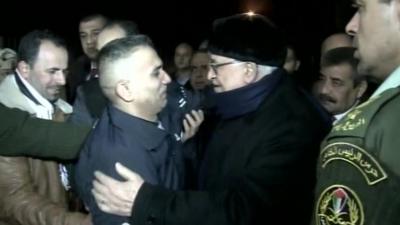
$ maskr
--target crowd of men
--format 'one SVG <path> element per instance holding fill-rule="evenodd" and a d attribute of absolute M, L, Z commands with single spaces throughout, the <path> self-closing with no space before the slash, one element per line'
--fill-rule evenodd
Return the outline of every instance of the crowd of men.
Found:
<path fill-rule="evenodd" d="M 400 28 L 400 3 L 395 0 L 360 0 L 355 3 L 357 11 L 346 27 L 346 32 L 331 35 L 322 43 L 318 77 L 309 91 L 297 82 L 301 74 L 301 61 L 294 47 L 285 42 L 286 38 L 279 28 L 265 16 L 240 14 L 217 19 L 207 40 L 197 49 L 184 42 L 176 47 L 173 70 L 167 72 L 150 38 L 140 32 L 136 24 L 131 21 L 108 19 L 101 15 L 87 16 L 80 21 L 79 30 L 84 55 L 69 68 L 68 55 L 64 40 L 47 30 L 35 30 L 23 36 L 16 52 L 6 49 L 1 52 L 2 79 L 0 83 L 0 114 L 2 118 L 0 131 L 0 180 L 0 224 L 192 224 L 363 224 L 399 224 L 398 209 L 400 202 L 397 193 L 400 175 L 397 110 L 400 106 Z M 374 90 L 372 82 L 378 83 Z"/>

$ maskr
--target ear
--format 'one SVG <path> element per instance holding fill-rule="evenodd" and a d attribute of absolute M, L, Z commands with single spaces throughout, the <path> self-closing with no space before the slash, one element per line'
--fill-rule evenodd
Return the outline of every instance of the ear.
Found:
<path fill-rule="evenodd" d="M 25 79 L 28 79 L 29 77 L 30 72 L 31 68 L 31 66 L 27 63 L 24 61 L 19 61 L 17 65 L 18 72 L 19 72 L 21 76 Z"/>
<path fill-rule="evenodd" d="M 248 84 L 253 83 L 257 80 L 257 65 L 255 63 L 247 62 L 245 64 L 245 69 L 244 82 Z"/>
<path fill-rule="evenodd" d="M 368 86 L 367 81 L 363 80 L 358 86 L 357 97 L 359 99 L 363 96 L 366 91 Z"/>
<path fill-rule="evenodd" d="M 126 102 L 130 102 L 134 101 L 134 96 L 132 88 L 130 81 L 126 80 L 121 80 L 119 81 L 118 81 L 115 87 L 115 92 L 117 96 L 121 99 Z"/>

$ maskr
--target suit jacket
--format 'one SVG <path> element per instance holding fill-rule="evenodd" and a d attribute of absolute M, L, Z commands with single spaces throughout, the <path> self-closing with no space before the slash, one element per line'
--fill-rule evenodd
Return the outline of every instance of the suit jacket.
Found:
<path fill-rule="evenodd" d="M 91 125 L 98 119 L 99 119 L 108 101 L 102 91 L 99 83 L 99 79 L 93 79 L 84 83 L 78 87 L 77 92 L 76 98 L 74 102 L 74 111 L 68 121 L 75 124 L 82 124 Z"/>
<path fill-rule="evenodd" d="M 308 224 L 312 210 L 313 188 L 315 184 L 315 166 L 320 142 L 329 129 L 314 106 L 294 84 L 289 77 L 284 76 L 275 90 L 266 97 L 260 107 L 255 111 L 236 118 L 220 121 L 216 127 L 205 154 L 203 163 L 205 167 L 203 184 L 201 189 L 192 191 L 176 192 L 146 183 L 141 187 L 135 200 L 132 215 L 132 224 L 172 224 L 176 225 L 191 224 L 223 225 L 228 224 L 279 224 L 290 225 Z"/>

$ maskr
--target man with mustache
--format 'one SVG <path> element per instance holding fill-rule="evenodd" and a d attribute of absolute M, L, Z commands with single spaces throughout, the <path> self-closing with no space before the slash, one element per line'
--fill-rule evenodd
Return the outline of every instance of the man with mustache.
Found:
<path fill-rule="evenodd" d="M 341 48 L 336 48 L 329 51 L 322 57 L 320 75 L 318 80 L 314 85 L 313 93 L 322 106 L 333 116 L 334 124 L 343 117 L 360 102 L 360 100 L 367 88 L 367 83 L 364 76 L 361 76 L 357 71 L 357 65 L 358 61 L 353 56 L 355 49 L 350 47 L 339 47 Z"/>
<path fill-rule="evenodd" d="M 326 224 L 383 225 L 389 225 L 400 224 L 400 218 L 398 214 L 400 207 L 399 191 L 400 187 L 400 140 L 399 136 L 400 128 L 399 112 L 400 104 L 400 0 L 355 0 L 353 6 L 358 9 L 346 27 L 346 32 L 354 37 L 353 43 L 356 48 L 354 55 L 359 61 L 357 68 L 359 74 L 365 74 L 381 84 L 366 102 L 356 107 L 334 126 L 322 145 L 318 166 L 318 173 L 313 224 L 322 225 Z"/>

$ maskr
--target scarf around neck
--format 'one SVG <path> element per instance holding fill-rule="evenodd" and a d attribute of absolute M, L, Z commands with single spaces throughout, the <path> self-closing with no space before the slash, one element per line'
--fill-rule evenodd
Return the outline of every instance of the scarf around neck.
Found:
<path fill-rule="evenodd" d="M 278 84 L 283 73 L 281 69 L 277 69 L 270 74 L 265 76 L 260 80 L 256 82 L 237 89 L 220 93 L 214 93 L 212 94 L 216 104 L 216 113 L 223 119 L 229 119 L 243 115 L 257 110 L 260 105 L 269 93 L 270 93 L 275 89 Z"/>

